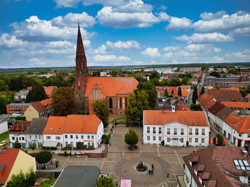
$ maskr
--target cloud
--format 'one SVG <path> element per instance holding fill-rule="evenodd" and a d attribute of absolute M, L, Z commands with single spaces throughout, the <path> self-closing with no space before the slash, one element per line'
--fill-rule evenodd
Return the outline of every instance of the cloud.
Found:
<path fill-rule="evenodd" d="M 132 60 L 128 57 L 123 56 L 107 55 L 102 55 L 98 54 L 98 55 L 93 56 L 93 60 L 97 62 L 104 62 L 117 61 L 121 62 L 122 61 L 124 62 Z"/>
<path fill-rule="evenodd" d="M 218 19 L 222 17 L 222 16 L 227 14 L 226 13 L 225 11 L 219 11 L 215 13 L 208 12 L 210 13 L 205 12 L 200 15 L 200 16 L 202 19 L 203 20 L 207 20 L 205 21 L 211 20 Z"/>
<path fill-rule="evenodd" d="M 145 49 L 146 50 L 142 52 L 143 55 L 153 57 L 160 57 L 161 55 L 159 52 L 158 48 L 154 48 L 148 47 L 149 48 Z"/>
<path fill-rule="evenodd" d="M 63 16 L 59 16 L 52 19 L 52 24 L 56 26 L 67 26 L 76 27 L 77 24 L 79 20 L 79 22 L 82 27 L 92 27 L 95 23 L 96 21 L 94 17 L 90 16 L 85 12 L 80 13 L 82 14 L 76 13 L 68 13 L 67 15 Z"/>
<path fill-rule="evenodd" d="M 76 7 L 77 4 L 83 0 L 54 0 L 55 3 L 56 1 L 56 6 L 57 8 L 66 7 Z"/>
<path fill-rule="evenodd" d="M 214 47 L 212 44 L 190 44 L 188 45 L 187 45 L 184 49 L 190 52 L 203 52 L 207 53 L 212 52 L 218 53 L 222 51 L 220 50 L 222 49 Z"/>
<path fill-rule="evenodd" d="M 195 33 L 190 36 L 184 35 L 177 37 L 176 38 L 176 39 L 181 41 L 185 41 L 189 43 L 209 43 L 226 42 L 230 42 L 234 41 L 233 37 L 219 33 L 205 33 L 203 34 L 199 33 Z"/>
<path fill-rule="evenodd" d="M 192 25 L 192 21 L 184 17 L 183 18 L 171 17 L 170 18 L 169 23 L 166 27 L 165 29 L 168 30 L 177 30 L 190 28 Z"/>
<path fill-rule="evenodd" d="M 176 46 L 169 46 L 164 48 L 163 47 L 163 51 L 167 52 L 172 51 L 176 51 L 180 49 L 180 47 Z"/>
<path fill-rule="evenodd" d="M 3 33 L 0 38 L 0 48 L 15 48 L 22 47 L 26 47 L 30 44 L 28 42 L 24 41 L 21 40 L 16 38 L 16 36 L 12 36 L 6 33 Z"/>
<path fill-rule="evenodd" d="M 250 56 L 250 50 L 248 49 L 244 49 L 246 50 L 235 52 L 225 54 L 225 60 L 228 62 L 249 62 Z"/>
<path fill-rule="evenodd" d="M 114 11 L 123 12 L 131 13 L 136 12 L 151 12 L 153 8 L 152 5 L 148 4 L 143 4 L 145 3 L 141 0 L 131 0 L 127 3 L 128 2 L 124 1 L 125 2 L 122 6 L 118 6 L 114 8 Z"/>
<path fill-rule="evenodd" d="M 77 25 L 76 23 L 76 27 L 72 27 L 64 26 L 62 27 L 54 26 L 50 20 L 41 20 L 36 16 L 31 16 L 30 18 L 18 23 L 16 22 L 10 25 L 13 27 L 13 33 L 18 37 L 27 40 L 37 40 L 50 39 L 55 40 L 55 39 L 59 40 L 66 39 L 74 39 L 76 38 L 77 28 L 76 29 Z M 88 39 L 95 34 L 93 33 L 88 33 L 85 29 L 81 29 L 82 36 L 84 39 Z"/>

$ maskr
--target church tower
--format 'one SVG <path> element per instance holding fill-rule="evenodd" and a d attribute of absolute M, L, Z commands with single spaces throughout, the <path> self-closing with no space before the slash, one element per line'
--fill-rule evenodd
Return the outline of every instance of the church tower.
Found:
<path fill-rule="evenodd" d="M 81 35 L 79 23 L 78 24 L 78 32 L 77 41 L 76 56 L 75 60 L 76 62 L 75 75 L 74 90 L 76 105 L 76 112 L 83 114 L 84 112 L 84 101 L 86 85 L 88 80 L 88 74 L 87 61 Z"/>

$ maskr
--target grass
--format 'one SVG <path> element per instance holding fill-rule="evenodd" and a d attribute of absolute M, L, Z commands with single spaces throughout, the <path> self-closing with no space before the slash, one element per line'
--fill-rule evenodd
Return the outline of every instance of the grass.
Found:
<path fill-rule="evenodd" d="M 45 181 L 42 183 L 42 187 L 49 187 L 53 186 L 54 182 L 55 184 L 56 179 L 54 178 L 49 178 L 49 179 Z"/>
<path fill-rule="evenodd" d="M 4 140 L 9 138 L 9 132 L 7 131 L 1 134 L 0 135 L 0 141 Z"/>

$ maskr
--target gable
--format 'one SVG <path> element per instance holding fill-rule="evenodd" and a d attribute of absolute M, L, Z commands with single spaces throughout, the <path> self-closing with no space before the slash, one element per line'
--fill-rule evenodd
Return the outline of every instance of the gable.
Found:
<path fill-rule="evenodd" d="M 176 121 L 173 121 L 169 123 L 162 125 L 165 127 L 187 127 L 187 125 L 180 123 Z"/>

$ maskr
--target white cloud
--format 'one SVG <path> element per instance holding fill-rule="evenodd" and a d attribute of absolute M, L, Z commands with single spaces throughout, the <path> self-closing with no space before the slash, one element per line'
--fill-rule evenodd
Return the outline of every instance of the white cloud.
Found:
<path fill-rule="evenodd" d="M 123 49 L 129 49 L 133 48 L 138 49 L 140 48 L 140 44 L 137 41 L 131 40 L 127 41 L 124 42 L 122 41 L 113 42 L 115 43 L 108 41 L 106 42 L 106 46 L 110 48 Z"/>
<path fill-rule="evenodd" d="M 28 46 L 28 42 L 24 41 L 21 40 L 16 38 L 16 36 L 10 36 L 9 34 L 5 33 L 3 33 L 0 38 L 0 48 L 11 48 L 26 47 Z"/>
<path fill-rule="evenodd" d="M 175 51 L 180 49 L 180 47 L 176 46 L 169 46 L 164 48 L 163 47 L 163 51 L 167 52 L 171 51 Z"/>
<path fill-rule="evenodd" d="M 144 49 L 146 50 L 142 52 L 143 55 L 153 57 L 160 57 L 161 55 L 159 52 L 158 48 L 154 48 L 148 47 L 150 48 Z"/>
<path fill-rule="evenodd" d="M 170 18 L 169 23 L 165 29 L 168 30 L 177 30 L 190 28 L 192 25 L 192 21 L 184 17 L 183 18 L 171 17 Z"/>
<path fill-rule="evenodd" d="M 203 33 L 205 34 L 198 33 L 194 33 L 194 34 L 190 36 L 184 35 L 177 37 L 176 38 L 176 39 L 181 41 L 185 41 L 189 43 L 209 43 L 226 42 L 230 42 L 234 40 L 231 36 L 222 34 L 220 33 Z"/>
<path fill-rule="evenodd" d="M 250 58 L 250 50 L 248 49 L 244 49 L 246 50 L 235 52 L 225 54 L 225 60 L 228 62 L 249 62 Z"/>
<path fill-rule="evenodd" d="M 123 56 L 107 55 L 103 55 L 97 54 L 99 55 L 95 55 L 93 58 L 94 61 L 99 62 L 103 62 L 118 61 L 124 61 L 124 62 L 132 60 L 128 57 Z"/>
<path fill-rule="evenodd" d="M 82 1 L 83 0 L 54 0 L 54 3 L 55 1 L 57 5 L 56 6 L 57 8 L 64 7 L 75 7 L 78 3 Z"/>
<path fill-rule="evenodd" d="M 85 12 L 80 13 L 82 14 L 76 13 L 68 13 L 67 15 L 63 16 L 59 16 L 52 19 L 52 24 L 58 26 L 67 26 L 76 27 L 76 26 L 79 20 L 79 22 L 81 27 L 92 27 L 95 23 L 95 18 L 91 16 L 90 16 Z"/>
<path fill-rule="evenodd" d="M 215 13 L 208 12 L 210 13 L 205 12 L 200 15 L 200 16 L 202 19 L 207 21 L 208 20 L 218 19 L 222 17 L 222 16 L 227 14 L 226 13 L 225 11 L 219 11 Z"/>
<path fill-rule="evenodd" d="M 196 52 L 201 51 L 207 48 L 208 46 L 204 44 L 191 44 L 187 46 L 184 48 L 188 51 L 192 52 Z"/>
<path fill-rule="evenodd" d="M 141 0 L 130 0 L 127 4 L 125 0 L 125 2 L 124 5 L 115 7 L 114 10 L 114 11 L 123 12 L 131 13 L 134 12 L 151 12 L 153 8 L 152 5 L 148 4 L 143 4 L 145 3 Z"/>
<path fill-rule="evenodd" d="M 242 28 L 239 28 L 234 30 L 230 32 L 231 35 L 236 36 L 250 36 L 250 27 L 246 27 Z"/>

